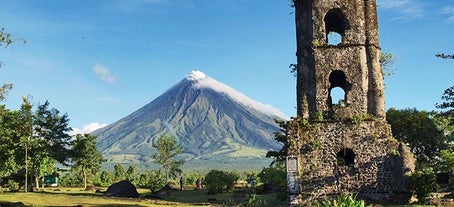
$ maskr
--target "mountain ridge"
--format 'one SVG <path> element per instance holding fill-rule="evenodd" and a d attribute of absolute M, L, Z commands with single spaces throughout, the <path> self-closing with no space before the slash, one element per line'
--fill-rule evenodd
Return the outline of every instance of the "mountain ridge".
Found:
<path fill-rule="evenodd" d="M 274 140 L 273 132 L 280 130 L 273 119 L 285 119 L 283 113 L 276 109 L 253 100 L 226 85 L 215 80 L 198 71 L 192 71 L 187 77 L 172 87 L 160 96 L 129 115 L 113 123 L 92 133 L 97 136 L 98 148 L 110 162 L 150 162 L 149 157 L 153 152 L 151 144 L 156 137 L 162 134 L 169 134 L 177 138 L 177 142 L 184 148 L 182 157 L 189 161 L 194 160 L 206 160 L 207 162 L 221 160 L 225 163 L 229 162 L 228 157 L 233 159 L 238 157 L 259 159 L 265 155 L 266 151 L 279 149 L 281 145 Z"/>

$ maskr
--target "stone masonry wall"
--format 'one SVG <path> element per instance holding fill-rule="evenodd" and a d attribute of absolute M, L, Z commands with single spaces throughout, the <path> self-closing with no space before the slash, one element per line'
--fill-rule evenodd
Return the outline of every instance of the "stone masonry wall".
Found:
<path fill-rule="evenodd" d="M 362 120 L 358 119 L 354 120 L 332 122 L 326 121 L 310 122 L 300 119 L 294 121 L 299 127 L 290 128 L 289 133 L 293 135 L 289 153 L 294 153 L 300 157 L 301 194 L 303 201 L 308 202 L 343 193 L 358 194 L 358 197 L 368 201 L 403 202 L 408 201 L 410 194 L 405 176 L 414 169 L 414 159 L 409 151 L 392 137 L 389 125 L 380 120 Z M 353 164 L 346 164 L 344 159 L 338 155 L 351 150 L 354 154 Z"/>

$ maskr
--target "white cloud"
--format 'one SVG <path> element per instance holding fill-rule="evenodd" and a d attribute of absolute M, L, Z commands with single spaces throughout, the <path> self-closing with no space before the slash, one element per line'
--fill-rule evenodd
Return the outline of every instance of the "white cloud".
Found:
<path fill-rule="evenodd" d="M 443 8 L 442 9 L 441 13 L 447 15 L 448 17 L 447 16 L 447 21 L 451 23 L 454 23 L 454 6 L 447 6 Z"/>
<path fill-rule="evenodd" d="M 100 64 L 96 64 L 93 69 L 93 70 L 98 77 L 103 80 L 111 84 L 115 82 L 115 78 L 111 73 L 109 69 L 109 68 Z"/>
<path fill-rule="evenodd" d="M 386 9 L 395 11 L 397 15 L 393 18 L 394 20 L 403 21 L 409 21 L 423 18 L 425 14 L 425 10 L 421 2 L 417 0 L 377 0 L 378 7 L 382 9 Z"/>
<path fill-rule="evenodd" d="M 94 122 L 83 126 L 83 128 L 82 129 L 74 128 L 72 130 L 69 134 L 71 135 L 82 134 L 90 133 L 94 131 L 103 127 L 107 126 L 109 124 L 103 123 Z"/>
<path fill-rule="evenodd" d="M 247 107 L 251 108 L 268 115 L 276 116 L 283 119 L 288 119 L 288 116 L 281 111 L 268 104 L 264 104 L 251 99 L 245 95 L 226 85 L 216 80 L 211 78 L 200 71 L 193 71 L 187 76 L 187 80 L 196 81 L 195 87 L 202 88 L 210 88 L 220 93 L 226 94 L 231 97 L 234 101 Z"/>
<path fill-rule="evenodd" d="M 404 7 L 411 3 L 411 0 L 378 0 L 377 3 L 381 8 L 388 9 L 396 9 Z"/>

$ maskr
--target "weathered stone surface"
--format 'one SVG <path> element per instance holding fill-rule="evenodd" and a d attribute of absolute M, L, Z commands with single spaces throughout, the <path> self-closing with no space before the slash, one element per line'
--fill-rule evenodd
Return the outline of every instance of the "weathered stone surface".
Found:
<path fill-rule="evenodd" d="M 296 178 L 289 171 L 287 177 L 293 180 L 289 184 L 289 191 L 294 182 L 299 183 L 299 194 L 289 194 L 291 205 L 301 202 L 309 202 L 342 193 L 358 194 L 358 197 L 370 201 L 403 203 L 409 200 L 410 195 L 406 176 L 414 170 L 415 159 L 406 146 L 399 143 L 392 136 L 391 129 L 385 119 L 384 90 L 383 74 L 381 69 L 376 4 L 375 0 L 294 0 L 297 38 L 297 107 L 298 117 L 288 122 L 284 130 L 289 140 L 288 155 L 298 157 L 300 166 Z M 331 91 L 335 88 L 341 88 L 345 94 L 342 103 L 336 103 L 332 100 Z M 341 36 L 341 41 L 337 43 L 330 42 L 330 36 L 333 32 Z"/>
<path fill-rule="evenodd" d="M 133 198 L 137 198 L 139 197 L 139 193 L 138 193 L 136 188 L 131 182 L 127 180 L 124 180 L 117 183 L 115 183 L 108 187 L 108 188 L 104 194 L 104 196 L 111 197 L 120 197 Z"/>
<path fill-rule="evenodd" d="M 389 125 L 381 119 L 372 119 L 368 120 L 356 120 L 306 122 L 302 124 L 301 120 L 295 120 L 291 136 L 294 141 L 289 151 L 291 153 L 297 153 L 300 158 L 301 194 L 306 201 L 314 200 L 342 193 L 357 194 L 361 198 L 371 201 L 392 201 L 407 202 L 411 195 L 406 177 L 414 168 L 414 158 L 408 148 L 395 140 L 392 136 Z"/>
<path fill-rule="evenodd" d="M 298 74 L 297 75 L 297 107 L 298 115 L 306 118 L 311 117 L 320 112 L 327 112 L 331 110 L 330 90 L 335 87 L 341 87 L 345 92 L 345 101 L 350 107 L 352 114 L 363 114 L 368 113 L 381 117 L 385 117 L 383 76 L 380 64 L 380 49 L 378 39 L 378 28 L 376 10 L 376 4 L 374 0 L 348 0 L 344 1 L 330 0 L 318 1 L 294 0 L 296 17 Z M 328 40 L 331 33 L 337 33 L 343 37 L 338 45 L 331 45 Z M 330 78 L 334 71 L 342 72 L 346 76 L 342 80 Z"/>

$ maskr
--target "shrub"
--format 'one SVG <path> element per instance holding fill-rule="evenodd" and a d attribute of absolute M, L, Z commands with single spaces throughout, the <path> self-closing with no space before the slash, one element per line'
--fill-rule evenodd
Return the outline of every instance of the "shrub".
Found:
<path fill-rule="evenodd" d="M 267 206 L 267 204 L 265 200 L 260 200 L 256 198 L 256 194 L 248 194 L 245 199 L 245 200 L 242 204 L 243 207 L 263 207 Z"/>
<path fill-rule="evenodd" d="M 147 188 L 149 187 L 150 177 L 149 173 L 142 173 L 141 175 L 140 173 L 139 180 L 137 186 L 141 188 Z"/>
<path fill-rule="evenodd" d="M 16 192 L 20 190 L 19 183 L 13 180 L 9 180 L 8 183 L 8 187 L 11 192 Z"/>
<path fill-rule="evenodd" d="M 237 173 L 214 170 L 210 170 L 205 177 L 204 182 L 210 194 L 215 194 L 233 190 L 233 188 L 235 183 L 239 178 L 240 177 L 236 174 Z"/>
<path fill-rule="evenodd" d="M 148 185 L 149 189 L 153 192 L 155 192 L 161 189 L 165 186 L 167 185 L 167 181 L 165 173 L 164 173 L 160 170 L 154 170 L 150 171 L 148 176 L 149 180 L 148 181 Z"/>
<path fill-rule="evenodd" d="M 325 200 L 325 201 L 320 202 L 316 205 L 319 207 L 366 207 L 364 200 L 359 200 L 361 201 L 356 200 L 356 196 L 346 195 L 337 195 L 335 199 L 331 201 L 326 199 Z"/>
<path fill-rule="evenodd" d="M 99 173 L 95 180 L 93 182 L 94 185 L 97 186 L 107 187 L 111 185 L 113 182 L 113 174 L 107 171 L 101 171 L 103 172 Z"/>
<path fill-rule="evenodd" d="M 287 186 L 286 185 L 286 174 L 285 170 L 280 168 L 274 167 L 270 167 L 268 168 L 263 168 L 261 172 L 258 175 L 259 178 L 262 183 L 268 183 L 277 185 L 281 187 Z"/>
<path fill-rule="evenodd" d="M 413 192 L 416 196 L 418 200 L 418 203 L 422 204 L 426 204 L 428 202 L 431 193 L 436 191 L 438 186 L 437 187 L 436 177 L 435 173 L 434 173 L 432 168 L 427 167 L 416 171 L 411 175 L 409 179 L 410 183 L 410 186 Z"/>

